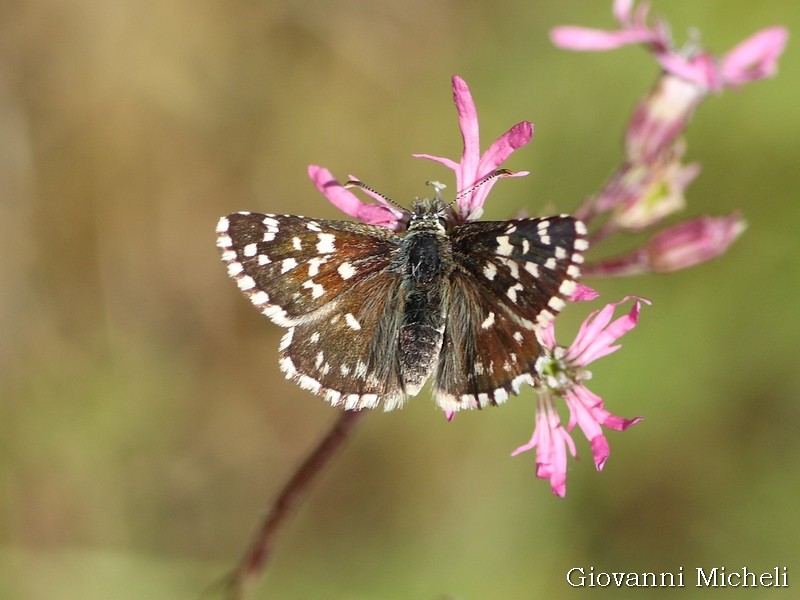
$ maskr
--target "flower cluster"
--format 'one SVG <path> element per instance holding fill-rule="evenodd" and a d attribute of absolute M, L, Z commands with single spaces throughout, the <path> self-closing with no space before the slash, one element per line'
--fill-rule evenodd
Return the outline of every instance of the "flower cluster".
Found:
<path fill-rule="evenodd" d="M 573 342 L 568 348 L 558 345 L 555 338 L 554 324 L 550 323 L 541 333 L 544 353 L 537 362 L 536 369 L 539 380 L 536 390 L 538 397 L 536 428 L 529 442 L 516 449 L 511 456 L 536 448 L 537 477 L 549 479 L 554 494 L 564 497 L 566 490 L 567 449 L 574 458 L 576 452 L 574 443 L 569 433 L 577 424 L 589 442 L 597 471 L 602 469 L 609 455 L 609 446 L 600 426 L 622 431 L 639 422 L 641 418 L 625 419 L 612 414 L 604 408 L 603 400 L 587 388 L 584 382 L 591 378 L 591 374 L 585 367 L 597 359 L 612 353 L 621 347 L 613 343 L 637 324 L 641 303 L 649 301 L 634 297 L 633 309 L 627 314 L 611 322 L 616 306 L 631 299 L 626 297 L 621 302 L 609 304 L 587 317 Z M 570 416 L 568 426 L 564 430 L 554 404 L 559 399 L 565 400 Z"/>
<path fill-rule="evenodd" d="M 644 231 L 659 224 L 667 217 L 683 209 L 686 203 L 684 191 L 701 170 L 697 164 L 681 164 L 686 146 L 681 137 L 698 105 L 710 94 L 774 75 L 788 36 L 785 27 L 771 27 L 756 33 L 719 58 L 692 43 L 682 48 L 675 48 L 667 23 L 660 19 L 649 19 L 649 7 L 645 2 L 635 8 L 632 0 L 615 0 L 613 11 L 621 29 L 609 31 L 573 26 L 557 27 L 551 33 L 552 41 L 561 48 L 583 51 L 604 51 L 638 43 L 649 51 L 663 70 L 653 87 L 637 105 L 625 133 L 624 159 L 620 167 L 603 188 L 577 209 L 576 215 L 588 222 L 605 216 L 604 225 L 595 227 L 593 246 L 616 231 Z M 655 234 L 641 247 L 628 254 L 584 266 L 584 276 L 615 276 L 680 270 L 721 255 L 746 227 L 738 211 L 726 217 L 702 217 L 667 228 Z"/>
<path fill-rule="evenodd" d="M 786 29 L 775 27 L 758 32 L 721 57 L 715 57 L 694 44 L 676 50 L 665 21 L 649 18 L 649 6 L 643 3 L 636 9 L 632 0 L 615 0 L 613 13 L 621 28 L 612 32 L 573 26 L 553 29 L 552 40 L 559 47 L 575 50 L 608 50 L 631 44 L 642 44 L 652 55 L 663 70 L 654 86 L 636 107 L 625 134 L 624 157 L 621 166 L 597 194 L 588 198 L 574 213 L 588 225 L 593 249 L 612 234 L 623 231 L 645 231 L 685 208 L 685 190 L 700 171 L 697 164 L 682 164 L 686 146 L 681 136 L 697 106 L 707 95 L 773 75 L 787 39 Z M 566 489 L 567 455 L 576 456 L 575 445 L 570 433 L 576 425 L 588 440 L 596 468 L 601 470 L 609 455 L 609 446 L 602 428 L 624 430 L 642 420 L 617 417 L 605 409 L 603 400 L 587 388 L 588 364 L 619 349 L 618 339 L 636 326 L 644 299 L 629 297 L 590 313 L 570 347 L 557 344 L 552 323 L 539 332 L 543 352 L 532 375 L 537 397 L 536 426 L 530 441 L 515 450 L 513 455 L 536 449 L 537 477 L 548 479 L 555 495 L 564 496 Z M 642 245 L 625 255 L 584 265 L 583 276 L 617 276 L 681 270 L 722 255 L 746 227 L 738 211 L 724 217 L 700 217 L 675 224 L 651 235 Z M 526 120 L 510 128 L 481 155 L 476 107 L 466 83 L 460 77 L 453 77 L 453 90 L 464 147 L 460 161 L 424 154 L 413 155 L 435 161 L 454 170 L 458 194 L 451 218 L 460 222 L 479 218 L 500 166 L 513 151 L 531 142 L 534 126 Z M 311 165 L 308 174 L 316 186 L 337 208 L 364 222 L 401 230 L 404 214 L 379 195 L 364 189 L 378 204 L 366 204 L 336 180 L 327 169 Z M 582 284 L 571 300 L 593 300 L 598 294 Z M 562 399 L 570 416 L 566 428 L 562 425 L 557 406 Z M 631 311 L 612 321 L 618 305 L 632 301 Z M 502 171 L 499 176 L 522 176 L 528 173 Z"/>

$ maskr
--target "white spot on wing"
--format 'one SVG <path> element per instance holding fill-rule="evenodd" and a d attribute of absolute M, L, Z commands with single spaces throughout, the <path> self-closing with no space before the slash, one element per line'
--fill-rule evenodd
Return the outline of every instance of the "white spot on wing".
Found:
<path fill-rule="evenodd" d="M 509 269 L 511 276 L 515 279 L 519 279 L 519 267 L 516 261 L 512 260 L 513 259 L 501 258 L 503 264 Z"/>
<path fill-rule="evenodd" d="M 311 290 L 311 294 L 313 298 L 317 298 L 321 297 L 324 293 L 324 288 L 321 284 L 315 283 L 311 278 L 302 284 L 302 287 L 307 288 Z"/>
<path fill-rule="evenodd" d="M 302 246 L 300 238 L 296 236 L 295 235 L 292 239 L 292 243 L 293 247 L 296 251 L 300 251 L 302 248 Z"/>
<path fill-rule="evenodd" d="M 319 273 L 319 269 L 320 265 L 326 262 L 327 258 L 325 257 L 315 257 L 308 260 L 308 273 L 309 277 L 314 277 Z"/>
<path fill-rule="evenodd" d="M 487 329 L 494 325 L 495 319 L 495 313 L 493 312 L 489 312 L 489 314 L 485 320 L 483 321 L 481 325 L 482 329 Z"/>
<path fill-rule="evenodd" d="M 265 291 L 261 290 L 250 296 L 250 299 L 253 304 L 258 305 L 266 304 L 269 300 L 269 295 Z"/>
<path fill-rule="evenodd" d="M 257 251 L 257 244 L 251 243 L 246 245 L 243 249 L 242 254 L 247 257 L 252 257 L 256 255 Z"/>
<path fill-rule="evenodd" d="M 306 375 L 301 375 L 297 381 L 301 388 L 311 391 L 313 393 L 319 393 L 321 386 L 320 382 Z"/>
<path fill-rule="evenodd" d="M 365 379 L 367 372 L 367 364 L 361 361 L 358 361 L 355 368 L 354 376 L 359 379 Z"/>
<path fill-rule="evenodd" d="M 498 236 L 497 239 L 498 246 L 497 253 L 503 256 L 510 256 L 513 251 L 513 247 L 509 241 L 509 236 Z"/>
<path fill-rule="evenodd" d="M 354 266 L 348 262 L 344 262 L 339 265 L 337 270 L 340 276 L 344 281 L 352 277 L 356 274 L 356 270 Z"/>
<path fill-rule="evenodd" d="M 237 285 L 241 290 L 246 291 L 255 288 L 255 282 L 252 277 L 248 276 L 244 276 L 237 280 Z"/>
<path fill-rule="evenodd" d="M 561 283 L 558 292 L 565 297 L 570 297 L 574 292 L 576 288 L 576 283 L 571 280 L 566 280 Z"/>
<path fill-rule="evenodd" d="M 317 252 L 321 254 L 326 254 L 331 253 L 335 251 L 335 237 L 333 234 L 323 233 L 318 233 L 318 237 L 319 241 L 316 247 Z"/>
<path fill-rule="evenodd" d="M 292 341 L 295 328 L 293 327 L 286 332 L 282 338 L 279 346 L 279 350 L 282 351 L 286 350 L 288 348 Z"/>
<path fill-rule="evenodd" d="M 517 303 L 517 291 L 522 291 L 524 288 L 523 284 L 517 283 L 515 285 L 510 287 L 507 292 L 507 295 L 512 302 Z"/>
<path fill-rule="evenodd" d="M 534 385 L 533 379 L 529 373 L 525 373 L 518 376 L 512 380 L 511 385 L 512 389 L 517 395 L 520 391 L 520 387 L 523 383 L 527 383 L 532 386 Z"/>
<path fill-rule="evenodd" d="M 565 301 L 558 297 L 552 297 L 548 302 L 548 306 L 552 309 L 557 312 L 561 311 L 565 305 Z"/>
<path fill-rule="evenodd" d="M 298 265 L 297 261 L 293 258 L 287 258 L 282 261 L 281 266 L 281 274 L 285 273 L 293 269 Z"/>
<path fill-rule="evenodd" d="M 483 269 L 483 273 L 486 278 L 493 281 L 497 273 L 497 268 L 495 264 L 491 262 L 487 262 Z"/>
<path fill-rule="evenodd" d="M 290 357 L 283 357 L 279 362 L 279 366 L 281 370 L 285 373 L 287 377 L 293 377 L 297 372 Z"/>
<path fill-rule="evenodd" d="M 361 330 L 361 325 L 357 319 L 350 313 L 345 314 L 345 319 L 349 327 L 354 330 Z"/>

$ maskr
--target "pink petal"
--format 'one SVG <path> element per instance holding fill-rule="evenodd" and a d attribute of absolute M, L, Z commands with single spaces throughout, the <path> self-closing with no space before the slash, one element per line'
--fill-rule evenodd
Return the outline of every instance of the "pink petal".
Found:
<path fill-rule="evenodd" d="M 722 77 L 726 84 L 735 86 L 755 80 L 773 76 L 777 69 L 777 60 L 783 52 L 788 38 L 788 30 L 783 27 L 771 27 L 758 32 L 736 46 L 723 58 L 721 67 Z"/>
<path fill-rule="evenodd" d="M 562 26 L 551 29 L 550 36 L 551 40 L 556 47 L 577 51 L 602 51 L 616 49 L 626 45 L 653 42 L 656 38 L 654 33 L 646 29 L 628 29 L 613 31 L 607 31 L 575 26 Z"/>
<path fill-rule="evenodd" d="M 524 121 L 517 124 L 510 129 L 493 142 L 486 152 L 481 156 L 476 174 L 477 178 L 473 183 L 479 180 L 498 168 L 514 151 L 528 144 L 532 139 L 534 132 L 533 124 L 527 121 Z"/>
<path fill-rule="evenodd" d="M 595 465 L 597 471 L 602 471 L 605 463 L 610 454 L 610 448 L 606 438 L 603 434 L 601 434 L 590 440 L 590 444 Z"/>
<path fill-rule="evenodd" d="M 422 158 L 434 161 L 439 163 L 453 170 L 458 174 L 460 167 L 459 163 L 447 158 L 443 157 L 439 157 L 427 154 L 421 153 L 415 153 L 411 155 L 416 158 Z"/>
<path fill-rule="evenodd" d="M 567 360 L 578 366 L 584 366 L 619 349 L 620 345 L 610 345 L 616 340 L 632 329 L 637 324 L 640 307 L 640 301 L 649 304 L 648 300 L 632 296 L 629 296 L 617 303 L 609 304 L 599 311 L 592 312 L 582 325 L 573 343 L 567 353 Z M 611 323 L 610 322 L 616 307 L 620 304 L 634 298 L 635 302 L 630 312 Z"/>
<path fill-rule="evenodd" d="M 484 179 L 497 169 L 515 150 L 528 144 L 533 137 L 533 123 L 524 121 L 514 126 L 495 141 L 480 158 L 475 173 L 464 172 L 464 177 L 469 178 L 461 182 L 463 186 L 458 189 L 459 193 Z M 496 180 L 492 179 L 479 186 L 472 192 L 459 201 L 460 214 L 466 218 L 473 215 L 482 209 L 484 202 Z M 504 174 L 503 177 L 517 177 L 527 175 L 527 171 Z"/>
<path fill-rule="evenodd" d="M 583 385 L 578 385 L 565 394 L 565 400 L 570 410 L 570 422 L 568 430 L 577 424 L 591 444 L 594 462 L 598 471 L 602 470 L 603 466 L 609 455 L 609 447 L 602 430 L 601 425 L 613 429 L 623 430 L 639 422 L 642 418 L 624 419 L 613 415 L 603 407 L 603 400 Z"/>
<path fill-rule="evenodd" d="M 554 329 L 554 321 L 551 321 L 540 331 L 539 336 L 542 343 L 545 347 L 551 349 L 555 349 L 557 345 Z"/>
<path fill-rule="evenodd" d="M 580 301 L 590 301 L 596 298 L 600 295 L 597 291 L 582 283 L 578 283 L 575 290 L 568 300 L 573 302 Z"/>
<path fill-rule="evenodd" d="M 711 55 L 704 52 L 688 58 L 676 52 L 665 52 L 655 56 L 665 71 L 701 87 L 719 91 L 721 85 L 721 76 Z"/>
<path fill-rule="evenodd" d="M 632 9 L 633 5 L 633 0 L 615 0 L 614 2 L 612 11 L 615 18 L 620 24 L 625 24 L 631 22 Z"/>
<path fill-rule="evenodd" d="M 727 217 L 701 217 L 684 222 L 656 234 L 645 246 L 645 250 L 650 269 L 657 272 L 670 272 L 693 266 L 714 258 L 724 253 L 746 228 L 746 223 L 737 211 Z"/>
<path fill-rule="evenodd" d="M 463 142 L 463 152 L 460 167 L 456 169 L 458 192 L 475 182 L 466 180 L 476 176 L 480 158 L 480 142 L 477 110 L 468 86 L 464 80 L 457 76 L 453 76 L 452 81 L 453 93 L 458 115 L 459 125 Z"/>
<path fill-rule="evenodd" d="M 330 171 L 320 166 L 310 165 L 308 169 L 308 175 L 319 191 L 335 206 L 348 215 L 356 218 L 365 223 L 385 226 L 393 229 L 399 226 L 398 220 L 401 215 L 399 211 L 382 206 L 377 206 L 364 203 L 354 194 L 342 186 L 333 176 Z"/>
<path fill-rule="evenodd" d="M 567 450 L 572 456 L 576 455 L 574 443 L 572 439 L 562 426 L 557 413 L 550 403 L 546 401 L 540 401 L 537 411 L 536 420 L 536 427 L 530 442 L 516 449 L 511 455 L 514 456 L 537 447 L 536 461 L 537 465 L 536 475 L 540 478 L 549 479 L 552 491 L 558 496 L 563 497 L 566 491 Z"/>

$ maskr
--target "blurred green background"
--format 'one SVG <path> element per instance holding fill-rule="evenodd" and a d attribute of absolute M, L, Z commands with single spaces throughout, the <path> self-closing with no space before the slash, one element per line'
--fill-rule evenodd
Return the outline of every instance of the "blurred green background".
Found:
<path fill-rule="evenodd" d="M 549 29 L 562 23 L 611 28 L 610 1 L 376 2 L 170 0 L 130 2 L 6 0 L 0 9 L 0 465 L 0 598 L 18 599 L 196 598 L 237 561 L 271 497 L 338 414 L 334 409 L 283 379 L 276 360 L 281 330 L 256 312 L 227 277 L 213 242 L 218 216 L 242 209 L 339 217 L 306 178 L 307 163 L 322 164 L 343 179 L 350 173 L 407 205 L 429 179 L 452 180 L 440 166 L 411 158 L 412 151 L 459 157 L 461 144 L 449 85 L 452 73 L 465 77 L 479 106 L 484 146 L 520 119 L 534 120 L 537 135 L 505 165 L 533 173 L 495 186 L 484 217 L 505 218 L 518 211 L 570 210 L 601 185 L 619 162 L 621 133 L 634 104 L 658 75 L 654 62 L 638 47 L 594 55 L 557 51 L 548 40 Z M 533 430 L 534 398 L 529 392 L 498 409 L 466 414 L 447 424 L 425 391 L 400 412 L 369 414 L 289 526 L 256 598 L 435 599 L 617 597 L 618 590 L 569 589 L 564 573 L 576 566 L 605 571 L 675 571 L 683 565 L 688 586 L 682 590 L 638 590 L 636 597 L 788 598 L 791 590 L 695 590 L 695 567 L 764 570 L 786 565 L 796 590 L 800 576 L 800 374 L 798 353 L 800 80 L 797 44 L 791 39 L 777 77 L 704 102 L 688 131 L 689 159 L 702 161 L 704 171 L 690 189 L 687 216 L 743 210 L 750 228 L 724 258 L 678 274 L 591 282 L 609 302 L 635 292 L 654 301 L 619 353 L 595 364 L 592 387 L 616 414 L 646 418 L 625 434 L 609 433 L 612 453 L 603 473 L 594 472 L 587 441 L 576 435 L 581 461 L 571 461 L 566 499 L 557 499 L 534 473 L 534 455 L 508 456 Z M 780 23 L 800 32 L 800 11 L 784 0 L 655 1 L 680 41 L 696 26 L 705 45 L 720 54 L 761 27 Z M 560 338 L 568 342 L 588 307 L 572 307 L 559 321 Z"/>

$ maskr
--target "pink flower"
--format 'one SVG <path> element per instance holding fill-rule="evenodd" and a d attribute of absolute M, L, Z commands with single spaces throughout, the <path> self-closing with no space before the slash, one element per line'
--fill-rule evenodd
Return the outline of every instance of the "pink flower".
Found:
<path fill-rule="evenodd" d="M 499 138 L 481 156 L 477 111 L 468 87 L 462 78 L 454 76 L 452 80 L 454 99 L 458 111 L 460 127 L 464 148 L 460 162 L 427 154 L 413 154 L 419 158 L 426 158 L 441 163 L 456 172 L 457 210 L 453 216 L 458 221 L 478 219 L 483 212 L 483 205 L 494 182 L 500 177 L 514 177 L 528 175 L 527 171 L 498 173 L 498 167 L 517 149 L 529 143 L 533 134 L 533 125 L 526 121 L 517 124 Z M 312 164 L 308 169 L 309 176 L 316 187 L 330 202 L 345 213 L 366 223 L 385 226 L 395 230 L 402 229 L 405 213 L 394 206 L 383 197 L 367 189 L 362 190 L 377 201 L 379 205 L 365 203 L 334 178 L 329 170 Z"/>
<path fill-rule="evenodd" d="M 457 217 L 461 220 L 473 220 L 479 218 L 483 211 L 483 205 L 495 179 L 488 179 L 515 150 L 528 144 L 533 137 L 533 125 L 526 121 L 520 122 L 502 135 L 481 156 L 477 111 L 466 81 L 455 75 L 452 79 L 454 99 L 458 111 L 459 123 L 463 141 L 463 152 L 459 164 L 451 159 L 425 154 L 414 154 L 415 157 L 433 160 L 440 163 L 453 170 L 456 176 L 456 188 L 459 196 Z M 514 173 L 508 173 L 503 176 L 527 176 L 527 170 Z M 486 183 L 470 189 L 486 179 Z"/>
<path fill-rule="evenodd" d="M 718 91 L 725 87 L 735 87 L 748 82 L 775 75 L 777 60 L 783 52 L 789 33 L 784 27 L 773 27 L 762 30 L 738 45 L 726 55 L 719 59 L 706 52 L 693 49 L 686 51 L 675 49 L 669 34 L 669 28 L 663 20 L 656 19 L 652 25 L 648 23 L 649 4 L 643 3 L 634 11 L 633 0 L 615 0 L 613 13 L 621 28 L 613 31 L 571 26 L 553 28 L 551 38 L 555 45 L 567 49 L 582 51 L 600 51 L 613 49 L 632 44 L 645 44 L 650 50 L 656 59 L 667 72 L 693 84 L 704 90 Z"/>
<path fill-rule="evenodd" d="M 611 451 L 601 427 L 622 431 L 639 422 L 641 418 L 625 419 L 612 414 L 604 408 L 603 400 L 588 389 L 583 383 L 592 376 L 585 368 L 588 364 L 619 349 L 620 345 L 614 343 L 637 324 L 641 302 L 650 303 L 644 299 L 629 297 L 592 313 L 584 322 L 571 346 L 567 349 L 557 344 L 552 322 L 540 334 L 545 351 L 536 364 L 538 402 L 535 430 L 529 442 L 516 449 L 511 456 L 536 448 L 537 477 L 548 479 L 555 494 L 563 497 L 566 492 L 566 459 L 568 450 L 573 457 L 577 454 L 570 433 L 577 424 L 589 442 L 597 471 L 601 471 Z M 569 422 L 565 430 L 554 406 L 556 398 L 564 398 L 570 414 Z M 634 299 L 634 306 L 628 314 L 610 321 L 617 306 L 630 299 Z"/>
<path fill-rule="evenodd" d="M 777 61 L 784 49 L 788 38 L 788 31 L 782 27 L 771 27 L 759 31 L 736 46 L 730 52 L 718 59 L 705 52 L 701 52 L 687 56 L 672 51 L 655 56 L 665 70 L 699 86 L 714 91 L 719 91 L 726 87 L 737 87 L 745 83 L 774 76 L 777 70 Z"/>
<path fill-rule="evenodd" d="M 738 212 L 726 217 L 701 217 L 684 222 L 658 233 L 643 247 L 641 261 L 645 269 L 654 272 L 669 272 L 687 268 L 712 259 L 724 253 L 746 228 L 746 223 Z"/>

